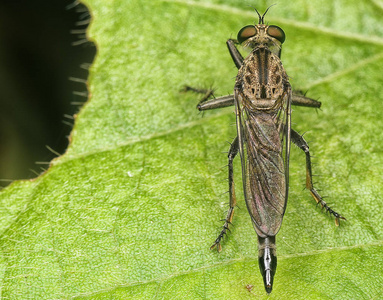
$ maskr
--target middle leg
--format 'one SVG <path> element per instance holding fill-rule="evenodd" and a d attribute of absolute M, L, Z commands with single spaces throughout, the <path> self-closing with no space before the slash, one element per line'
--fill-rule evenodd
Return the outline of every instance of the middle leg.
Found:
<path fill-rule="evenodd" d="M 230 95 L 222 96 L 217 98 L 209 99 L 210 97 L 214 97 L 214 90 L 212 89 L 201 89 L 188 86 L 185 86 L 183 90 L 183 91 L 187 92 L 190 91 L 204 95 L 197 105 L 197 109 L 200 111 L 209 110 L 213 109 L 226 107 L 235 105 L 234 104 L 234 95 Z"/>
<path fill-rule="evenodd" d="M 298 91 L 293 91 L 292 98 L 292 105 L 298 106 L 311 107 L 316 108 L 320 108 L 321 106 L 321 102 L 318 101 L 307 97 L 302 93 Z"/>
<path fill-rule="evenodd" d="M 213 96 L 213 89 L 202 89 L 194 88 L 189 86 L 185 86 L 184 91 L 192 91 L 198 93 L 204 94 L 203 98 L 200 101 L 197 105 L 197 109 L 201 111 L 232 106 L 234 105 L 234 95 L 232 94 L 211 99 L 208 99 Z M 321 102 L 315 100 L 307 97 L 298 92 L 296 94 L 293 90 L 292 99 L 292 105 L 299 106 L 311 107 L 316 108 L 320 108 Z"/>

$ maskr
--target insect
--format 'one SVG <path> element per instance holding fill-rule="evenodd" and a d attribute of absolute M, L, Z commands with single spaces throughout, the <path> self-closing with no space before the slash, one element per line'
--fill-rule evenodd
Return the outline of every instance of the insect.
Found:
<path fill-rule="evenodd" d="M 289 165 L 290 145 L 291 141 L 301 149 L 306 154 L 306 186 L 317 203 L 326 211 L 335 217 L 335 224 L 339 226 L 340 219 L 346 219 L 328 206 L 313 186 L 310 154 L 308 144 L 300 134 L 291 128 L 291 105 L 319 108 L 322 103 L 298 93 L 292 92 L 288 77 L 280 59 L 282 45 L 285 40 L 285 33 L 279 26 L 264 24 L 264 18 L 270 6 L 262 16 L 255 8 L 259 18 L 258 24 L 245 26 L 238 33 L 237 40 L 229 39 L 227 45 L 230 54 L 238 70 L 234 90 L 234 94 L 211 99 L 214 93 L 210 90 L 201 90 L 190 87 L 185 89 L 206 94 L 196 107 L 201 111 L 235 105 L 237 135 L 232 143 L 228 155 L 228 170 L 230 205 L 223 228 L 211 248 L 221 251 L 221 241 L 226 234 L 233 219 L 234 209 L 237 203 L 233 177 L 233 161 L 238 152 L 241 156 L 243 189 L 247 208 L 258 237 L 258 259 L 260 271 L 262 275 L 266 292 L 271 293 L 277 265 L 276 246 L 276 236 L 281 226 L 287 203 L 289 183 Z M 251 49 L 250 54 L 244 59 L 237 48 L 236 43 Z"/>

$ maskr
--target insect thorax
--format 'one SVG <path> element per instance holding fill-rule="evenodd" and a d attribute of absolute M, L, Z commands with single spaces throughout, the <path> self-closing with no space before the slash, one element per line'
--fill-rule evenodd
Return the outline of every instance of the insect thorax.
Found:
<path fill-rule="evenodd" d="M 288 78 L 279 57 L 270 51 L 267 46 L 263 45 L 253 50 L 244 61 L 242 66 L 239 70 L 236 81 L 236 89 L 240 91 L 243 95 L 246 103 L 242 103 L 249 108 L 265 110 L 272 108 L 276 108 L 281 101 L 286 88 L 286 82 L 288 82 Z"/>

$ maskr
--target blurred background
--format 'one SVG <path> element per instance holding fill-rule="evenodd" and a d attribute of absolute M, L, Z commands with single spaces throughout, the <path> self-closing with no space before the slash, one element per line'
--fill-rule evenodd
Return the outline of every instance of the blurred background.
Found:
<path fill-rule="evenodd" d="M 88 69 L 94 58 L 96 51 L 95 45 L 86 40 L 85 32 L 90 20 L 90 14 L 85 6 L 74 0 L 57 0 L 53 1 L 39 0 L 0 0 L 0 188 L 9 185 L 13 180 L 33 178 L 46 169 L 50 160 L 63 153 L 68 145 L 68 138 L 73 125 L 73 116 L 87 99 L 87 88 L 85 83 L 88 76 Z"/>

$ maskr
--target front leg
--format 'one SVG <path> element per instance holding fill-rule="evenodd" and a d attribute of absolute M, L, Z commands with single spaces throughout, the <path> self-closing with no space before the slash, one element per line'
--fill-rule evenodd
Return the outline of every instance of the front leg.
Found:
<path fill-rule="evenodd" d="M 230 54 L 233 60 L 233 61 L 238 69 L 242 66 L 244 60 L 242 56 L 238 50 L 235 45 L 237 42 L 236 40 L 230 39 L 226 42 Z"/>
<path fill-rule="evenodd" d="M 230 95 L 224 96 L 217 98 L 211 99 L 209 100 L 210 97 L 214 96 L 214 89 L 201 89 L 188 86 L 185 86 L 183 91 L 192 91 L 197 93 L 204 94 L 204 95 L 198 104 L 197 109 L 201 111 L 232 106 L 234 105 L 234 95 Z M 244 60 L 242 56 L 239 52 L 235 45 L 237 40 L 229 39 L 226 43 L 230 54 L 234 62 L 238 69 L 242 66 L 243 60 Z"/>
<path fill-rule="evenodd" d="M 310 192 L 312 196 L 319 205 L 335 217 L 335 222 L 336 226 L 339 226 L 339 219 L 347 220 L 342 216 L 336 212 L 330 207 L 327 204 L 322 198 L 313 186 L 312 177 L 311 159 L 310 156 L 309 147 L 307 143 L 304 139 L 299 133 L 292 129 L 291 130 L 291 138 L 292 142 L 305 152 L 306 156 L 306 187 Z"/>

